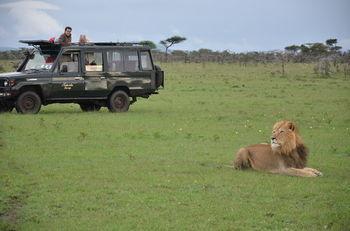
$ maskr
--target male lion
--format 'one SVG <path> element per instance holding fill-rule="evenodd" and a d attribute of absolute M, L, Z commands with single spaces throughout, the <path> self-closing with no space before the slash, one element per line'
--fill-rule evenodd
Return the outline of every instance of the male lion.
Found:
<path fill-rule="evenodd" d="M 297 131 L 295 124 L 289 121 L 280 121 L 275 124 L 272 131 L 271 144 L 257 144 L 242 148 L 237 152 L 236 157 L 233 163 L 235 169 L 241 169 L 252 168 L 256 170 L 289 175 L 294 176 L 313 177 L 320 176 L 323 174 L 315 169 L 306 167 L 308 151 Z"/>

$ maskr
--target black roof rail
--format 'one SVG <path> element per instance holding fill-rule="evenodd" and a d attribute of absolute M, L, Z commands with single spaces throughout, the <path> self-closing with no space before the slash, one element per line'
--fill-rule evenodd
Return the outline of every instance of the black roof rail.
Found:
<path fill-rule="evenodd" d="M 71 46 L 112 46 L 139 47 L 143 47 L 148 48 L 147 44 L 143 44 L 138 42 L 88 42 L 83 44 L 75 43 L 71 43 Z M 47 40 L 20 40 L 19 42 L 27 44 L 35 47 L 39 47 L 44 50 L 49 49 L 54 49 L 58 50 L 61 48 L 61 44 L 57 43 L 53 43 Z"/>
<path fill-rule="evenodd" d="M 35 45 L 39 45 L 39 46 L 43 45 L 50 46 L 62 46 L 58 43 L 53 43 L 47 40 L 19 40 L 20 43 L 23 43 L 34 46 Z"/>
<path fill-rule="evenodd" d="M 135 42 L 94 42 L 90 44 L 93 44 L 91 45 L 104 46 L 144 46 L 143 44 Z"/>

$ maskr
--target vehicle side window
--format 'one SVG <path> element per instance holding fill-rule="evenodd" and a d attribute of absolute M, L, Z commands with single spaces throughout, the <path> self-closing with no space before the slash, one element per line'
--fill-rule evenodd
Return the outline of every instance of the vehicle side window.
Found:
<path fill-rule="evenodd" d="M 141 51 L 141 66 L 143 70 L 153 70 L 150 54 L 148 51 Z"/>
<path fill-rule="evenodd" d="M 103 65 L 102 52 L 86 52 L 85 55 L 85 60 L 84 58 L 85 65 L 85 69 L 87 72 L 92 71 L 103 71 Z"/>
<path fill-rule="evenodd" d="M 108 70 L 106 71 L 113 72 L 122 72 L 123 70 L 123 65 L 121 53 L 120 51 L 107 51 L 107 66 Z"/>
<path fill-rule="evenodd" d="M 139 71 L 138 56 L 137 51 L 125 51 L 124 56 L 124 67 L 126 72 L 132 72 Z"/>
<path fill-rule="evenodd" d="M 61 73 L 74 73 L 79 72 L 79 54 L 80 53 L 76 52 L 69 51 L 62 54 L 59 60 L 59 68 Z"/>

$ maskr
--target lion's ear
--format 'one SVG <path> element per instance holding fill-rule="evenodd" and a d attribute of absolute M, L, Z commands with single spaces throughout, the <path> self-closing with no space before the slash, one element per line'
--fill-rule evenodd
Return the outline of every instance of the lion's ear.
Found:
<path fill-rule="evenodd" d="M 288 128 L 293 131 L 297 130 L 296 129 L 296 125 L 292 122 L 289 122 L 288 124 Z"/>

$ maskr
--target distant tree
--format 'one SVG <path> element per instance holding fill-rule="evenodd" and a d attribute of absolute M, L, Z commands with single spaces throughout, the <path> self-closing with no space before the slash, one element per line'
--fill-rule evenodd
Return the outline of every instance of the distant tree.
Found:
<path fill-rule="evenodd" d="M 184 51 L 180 50 L 174 50 L 171 52 L 172 60 L 175 61 L 182 61 L 186 62 L 188 58 L 188 53 Z"/>
<path fill-rule="evenodd" d="M 321 43 L 314 43 L 310 46 L 310 50 L 313 55 L 323 55 L 328 53 L 328 48 L 325 44 Z"/>
<path fill-rule="evenodd" d="M 0 60 L 2 59 L 11 60 L 15 60 L 22 59 L 23 57 L 23 49 L 19 49 L 21 50 L 13 50 L 1 51 L 0 54 Z"/>
<path fill-rule="evenodd" d="M 213 51 L 210 49 L 202 48 L 198 50 L 199 53 L 208 54 L 212 53 Z"/>
<path fill-rule="evenodd" d="M 302 44 L 300 47 L 300 49 L 303 55 L 306 55 L 310 53 L 310 49 L 308 45 Z"/>
<path fill-rule="evenodd" d="M 336 45 L 337 43 L 337 39 L 329 39 L 327 40 L 326 41 L 326 45 L 330 47 Z"/>
<path fill-rule="evenodd" d="M 328 39 L 327 41 L 326 39 L 326 44 L 331 52 L 337 52 L 341 50 L 342 48 L 341 46 L 337 46 L 337 39 Z"/>
<path fill-rule="evenodd" d="M 216 55 L 214 53 L 213 51 L 209 49 L 202 48 L 198 50 L 199 60 L 202 62 L 206 62 L 210 61 L 211 57 Z"/>
<path fill-rule="evenodd" d="M 177 56 L 185 56 L 188 54 L 184 51 L 180 50 L 175 50 L 171 52 L 172 55 Z"/>
<path fill-rule="evenodd" d="M 152 48 L 152 50 L 157 48 L 155 43 L 149 40 L 143 40 L 145 41 L 140 41 L 140 44 L 150 47 L 151 50 Z"/>
<path fill-rule="evenodd" d="M 184 37 L 177 36 L 173 36 L 169 38 L 168 38 L 165 40 L 160 41 L 160 44 L 164 46 L 166 50 L 166 60 L 167 62 L 168 50 L 172 45 L 177 44 L 186 40 L 186 38 Z"/>
<path fill-rule="evenodd" d="M 289 52 L 293 52 L 291 53 L 295 54 L 302 48 L 300 46 L 296 45 L 293 45 L 285 47 L 285 50 Z"/>
<path fill-rule="evenodd" d="M 323 55 L 328 53 L 328 48 L 325 44 L 321 43 L 305 43 L 307 44 L 302 44 L 300 47 L 300 49 L 303 55 L 309 55 L 314 56 Z"/>

